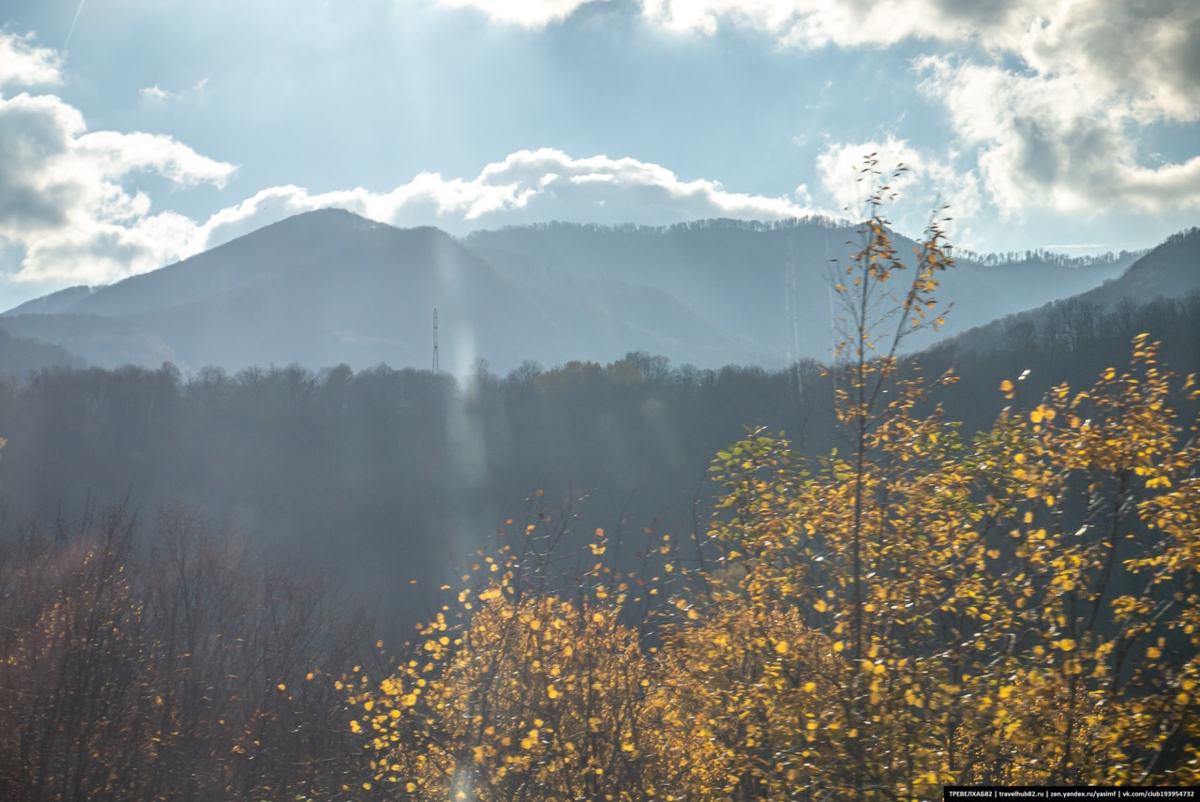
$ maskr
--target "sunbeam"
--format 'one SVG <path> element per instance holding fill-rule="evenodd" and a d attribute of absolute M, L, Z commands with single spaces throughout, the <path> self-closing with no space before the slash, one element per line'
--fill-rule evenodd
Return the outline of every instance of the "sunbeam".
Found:
<path fill-rule="evenodd" d="M 81 13 L 86 3 L 86 0 L 80 0 L 80 3 L 75 14 L 64 43 L 63 48 L 64 54 L 67 50 L 74 31 L 80 18 Z"/>

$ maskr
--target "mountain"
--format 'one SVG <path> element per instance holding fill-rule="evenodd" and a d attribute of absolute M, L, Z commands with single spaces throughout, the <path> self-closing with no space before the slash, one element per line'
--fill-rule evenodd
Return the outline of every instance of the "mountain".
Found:
<path fill-rule="evenodd" d="M 1173 235 L 1138 259 L 1119 276 L 1089 290 L 1043 304 L 1037 308 L 998 319 L 964 332 L 946 341 L 943 346 L 961 354 L 972 351 L 986 352 L 1012 346 L 1032 350 L 1035 346 L 1051 350 L 1079 350 L 1098 337 L 1101 328 L 1128 330 L 1140 316 L 1134 313 L 1161 299 L 1179 300 L 1187 304 L 1200 303 L 1200 228 L 1193 228 Z"/>
<path fill-rule="evenodd" d="M 0 328 L 0 374 L 11 376 L 23 376 L 27 373 L 49 367 L 81 368 L 85 367 L 85 362 L 60 346 L 28 338 L 16 336 Z"/>
<path fill-rule="evenodd" d="M 174 363 L 187 370 L 213 364 L 235 369 L 255 364 L 349 365 L 362 367 L 380 363 L 424 367 L 431 363 L 433 310 L 438 309 L 441 365 L 462 372 L 478 357 L 505 371 L 530 357 L 554 363 L 578 359 L 613 360 L 635 349 L 669 352 L 675 358 L 707 364 L 754 360 L 759 356 L 737 338 L 655 289 L 528 273 L 519 280 L 505 274 L 443 232 L 432 228 L 396 229 L 338 210 L 323 210 L 295 216 L 168 267 L 95 290 L 54 314 L 29 314 L 17 309 L 3 321 L 10 330 L 61 344 L 97 365 Z"/>
<path fill-rule="evenodd" d="M 559 223 L 474 232 L 462 241 L 514 277 L 533 266 L 555 269 L 567 275 L 638 283 L 668 292 L 706 319 L 718 321 L 749 340 L 757 351 L 772 355 L 764 364 L 776 366 L 799 356 L 828 357 L 834 340 L 833 321 L 837 314 L 830 288 L 836 260 L 844 264 L 856 249 L 856 227 L 817 218 L 776 223 L 712 220 L 657 228 L 633 226 L 613 227 Z M 909 344 L 920 348 L 943 336 L 968 329 L 980 323 L 1090 289 L 1121 273 L 1137 256 L 1127 253 L 1100 259 L 1070 259 L 1033 253 L 988 261 L 972 255 L 959 260 L 956 269 L 941 276 L 939 301 L 955 304 L 940 335 L 929 332 Z M 895 238 L 899 254 L 909 255 L 915 243 L 903 237 Z M 524 257 L 525 262 L 499 260 L 501 251 Z"/>
<path fill-rule="evenodd" d="M 1159 297 L 1176 297 L 1185 295 L 1200 288 L 1200 228 L 1195 227 L 1173 235 L 1136 262 L 1118 278 L 1080 296 L 1082 300 L 1104 307 L 1111 307 L 1125 299 L 1141 304 Z"/>
<path fill-rule="evenodd" d="M 41 314 L 55 314 L 66 310 L 100 288 L 81 285 L 64 289 L 33 299 L 5 312 L 0 315 Z"/>
<path fill-rule="evenodd" d="M 550 224 L 477 232 L 459 240 L 433 228 L 397 229 L 336 209 L 294 216 L 173 265 L 101 288 L 73 288 L 21 306 L 3 316 L 4 326 L 21 335 L 57 343 L 97 365 L 174 363 L 187 371 L 212 363 L 229 369 L 268 364 L 429 366 L 432 353 L 432 312 L 438 309 L 441 366 L 461 375 L 479 357 L 504 372 L 531 358 L 552 365 L 574 360 L 612 361 L 635 349 L 710 368 L 732 363 L 778 367 L 803 356 L 827 358 L 835 339 L 837 311 L 830 280 L 854 250 L 855 228 L 819 218 L 766 224 L 714 219 L 662 228 Z M 1092 288 L 1122 272 L 1134 254 L 1084 261 L 1030 253 L 1018 259 L 965 258 L 943 278 L 938 298 L 955 303 L 943 335 Z M 938 336 L 929 331 L 909 345 L 926 346 Z M 907 253 L 914 243 L 898 236 L 898 251 Z"/>

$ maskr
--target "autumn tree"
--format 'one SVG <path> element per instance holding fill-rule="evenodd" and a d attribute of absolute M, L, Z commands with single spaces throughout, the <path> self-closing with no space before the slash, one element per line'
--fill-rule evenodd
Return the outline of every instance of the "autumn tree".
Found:
<path fill-rule="evenodd" d="M 864 241 L 838 286 L 847 312 L 836 402 L 851 452 L 807 464 L 782 440 L 759 432 L 720 455 L 715 469 L 726 490 L 712 533 L 726 551 L 721 575 L 707 601 L 714 611 L 671 637 L 668 647 L 703 648 L 684 665 L 757 665 L 735 681 L 718 680 L 725 701 L 709 718 L 761 710 L 753 737 L 740 733 L 725 752 L 730 775 L 752 780 L 740 798 L 798 798 L 829 791 L 848 798 L 926 798 L 948 783 L 1112 783 L 1189 782 L 1195 777 L 1195 564 L 1189 556 L 1199 529 L 1196 429 L 1184 430 L 1174 418 L 1172 376 L 1158 363 L 1156 343 L 1137 337 L 1129 371 L 1108 368 L 1090 391 L 1073 392 L 1064 384 L 1023 408 L 1012 379 L 1000 385 L 1011 404 L 990 430 L 965 438 L 929 396 L 953 375 L 928 380 L 897 362 L 896 347 L 909 330 L 938 320 L 933 304 L 937 270 L 951 265 L 940 230 L 931 227 L 910 268 L 895 253 L 884 221 L 877 214 L 863 226 Z M 737 611 L 758 636 L 732 644 L 719 622 Z M 781 639 L 775 622 L 794 615 L 806 637 Z M 907 269 L 910 278 L 895 295 L 885 288 Z M 699 698 L 714 678 L 691 676 Z M 881 296 L 892 300 L 884 315 L 870 311 Z M 747 642 L 758 649 L 757 663 L 745 657 Z M 774 690 L 764 706 L 758 692 L 766 685 Z"/>
<path fill-rule="evenodd" d="M 341 607 L 323 581 L 257 562 L 255 553 L 190 512 L 164 511 L 154 527 L 151 547 L 141 541 L 137 517 L 118 507 L 47 538 L 35 526 L 0 538 L 0 787 L 0 798 L 16 800 L 295 800 L 299 794 L 334 799 L 357 778 L 362 755 L 342 726 L 344 699 L 332 682 L 349 668 L 368 633 L 366 619 Z"/>
<path fill-rule="evenodd" d="M 999 384 L 1007 405 L 993 425 L 973 435 L 945 417 L 936 393 L 956 380 L 951 373 L 929 377 L 899 354 L 909 332 L 941 322 L 934 298 L 939 272 L 953 265 L 940 226 L 932 225 L 910 259 L 900 256 L 880 210 L 889 190 L 884 182 L 874 196 L 858 248 L 837 279 L 845 313 L 840 359 L 830 367 L 844 449 L 807 461 L 783 438 L 758 429 L 717 456 L 712 469 L 722 491 L 710 526 L 686 561 L 670 537 L 638 571 L 623 574 L 605 556 L 623 542 L 601 536 L 582 547 L 544 519 L 506 528 L 507 541 L 478 559 L 391 673 L 346 678 L 354 729 L 374 761 L 372 781 L 421 799 L 915 800 L 936 797 L 945 784 L 1185 784 L 1200 781 L 1200 726 L 1196 702 L 1200 668 L 1200 444 L 1174 412 L 1181 399 L 1198 399 L 1193 379 L 1174 377 L 1160 362 L 1158 344 L 1137 336 L 1128 368 L 1108 367 L 1086 391 L 1062 385 L 1030 398 L 1019 375 Z"/>

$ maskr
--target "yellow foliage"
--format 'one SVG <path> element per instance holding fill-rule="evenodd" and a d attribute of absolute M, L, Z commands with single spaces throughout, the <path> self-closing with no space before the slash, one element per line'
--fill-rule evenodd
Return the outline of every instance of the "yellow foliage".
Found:
<path fill-rule="evenodd" d="M 550 559 L 531 544 L 537 526 L 526 526 L 523 558 L 501 550 L 471 608 L 464 590 L 455 624 L 442 615 L 423 630 L 414 659 L 375 683 L 346 682 L 364 713 L 351 724 L 376 754 L 377 780 L 401 784 L 414 799 L 790 800 L 800 798 L 879 800 L 934 798 L 944 784 L 1115 784 L 1200 782 L 1200 723 L 1195 702 L 1200 666 L 1200 443 L 1183 441 L 1170 403 L 1173 377 L 1157 364 L 1157 345 L 1137 337 L 1129 371 L 1107 370 L 1088 392 L 1058 386 L 1027 413 L 1009 406 L 992 428 L 966 442 L 939 409 L 920 415 L 931 387 L 902 374 L 895 347 L 906 334 L 926 323 L 938 271 L 952 264 L 936 226 L 927 234 L 906 292 L 896 301 L 893 339 L 876 343 L 866 311 L 902 264 L 878 216 L 863 226 L 865 244 L 846 271 L 847 319 L 835 402 L 853 445 L 813 466 L 760 429 L 718 456 L 711 470 L 723 489 L 708 535 L 722 553 L 714 571 L 689 570 L 668 539 L 645 553 L 663 556 L 662 578 L 638 579 L 636 604 L 612 566 L 596 562 L 576 596 L 531 590 Z M 574 362 L 549 379 L 559 383 L 600 368 Z M 609 560 L 602 529 L 580 554 Z M 998 386 L 1007 400 L 1016 399 L 1016 385 L 1007 379 Z M 534 572 L 520 561 L 530 554 L 540 555 Z"/>

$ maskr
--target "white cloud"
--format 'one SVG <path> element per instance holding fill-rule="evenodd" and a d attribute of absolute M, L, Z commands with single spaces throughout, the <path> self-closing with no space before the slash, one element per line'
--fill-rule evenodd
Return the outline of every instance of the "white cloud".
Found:
<path fill-rule="evenodd" d="M 1200 119 L 1200 5 L 1192 0 L 1162 0 L 1152 3 L 1130 3 L 1123 0 L 1060 0 L 1045 11 L 1029 15 L 1030 22 L 1020 30 L 1011 30 L 1006 49 L 1019 55 L 1037 77 L 1059 76 L 1072 81 L 1075 89 L 1093 98 L 1116 97 L 1129 104 L 1129 112 L 1142 123 L 1161 118 L 1190 121 Z"/>
<path fill-rule="evenodd" d="M 172 93 L 164 90 L 156 84 L 152 86 L 140 89 L 139 93 L 144 100 L 153 101 L 163 101 L 176 96 Z"/>
<path fill-rule="evenodd" d="M 978 149 L 978 166 L 990 198 L 1005 214 L 1019 214 L 1031 208 L 1046 207 L 1068 212 L 1101 212 L 1120 207 L 1150 212 L 1179 207 L 1200 207 L 1200 156 L 1179 163 L 1150 167 L 1140 164 L 1138 143 L 1131 133 L 1143 119 L 1147 105 L 1145 97 L 1097 89 L 1084 75 L 1016 73 L 994 65 L 956 64 L 945 58 L 928 58 L 921 65 L 926 72 L 925 92 L 945 103 L 954 131 L 964 144 Z M 1152 114 L 1166 114 L 1162 104 Z"/>
<path fill-rule="evenodd" d="M 399 225 L 437 225 L 458 233 L 486 225 L 556 220 L 664 223 L 711 217 L 777 219 L 809 215 L 807 188 L 799 187 L 793 197 L 769 197 L 730 192 L 711 180 L 682 180 L 665 167 L 628 158 L 574 158 L 552 149 L 515 152 L 468 179 L 424 173 L 389 192 L 373 192 L 362 188 L 312 195 L 297 186 L 271 187 L 236 205 L 217 212 L 202 224 L 170 211 L 154 211 L 150 195 L 131 186 L 139 174 L 155 175 L 183 188 L 203 183 L 222 187 L 236 168 L 202 155 L 168 136 L 110 131 L 88 132 L 82 113 L 56 96 L 23 94 L 0 96 L 0 254 L 17 254 L 18 267 L 8 280 L 42 286 L 108 282 L 162 266 L 298 212 L 325 207 L 341 207 L 378 221 Z M 0 32 L 0 81 L 25 84 L 59 80 L 58 59 L 52 51 L 32 46 L 29 39 Z M 573 5 L 565 2 L 528 5 L 525 12 L 566 14 Z M 159 100 L 171 95 L 156 85 L 142 90 L 142 97 Z"/>
<path fill-rule="evenodd" d="M 477 227 L 556 220 L 587 222 L 664 224 L 702 218 L 780 219 L 811 215 L 806 187 L 800 186 L 790 199 L 731 192 L 711 180 L 682 180 L 666 167 L 629 158 L 575 158 L 555 149 L 519 151 L 483 168 L 478 176 L 468 179 L 425 173 L 386 193 L 360 188 L 312 195 L 298 186 L 272 187 L 213 215 L 203 225 L 173 212 L 154 213 L 149 195 L 126 188 L 130 176 L 145 171 L 184 187 L 203 183 L 222 186 L 235 168 L 201 155 L 169 137 L 141 133 L 87 132 L 81 113 L 55 96 L 20 95 L 0 102 L 0 246 L 21 248 L 24 256 L 14 280 L 32 283 L 104 283 L 162 266 L 302 211 L 330 207 L 344 208 L 374 220 L 400 226 L 435 225 L 460 234 Z"/>
<path fill-rule="evenodd" d="M 641 16 L 653 24 L 676 33 L 713 34 L 724 25 L 765 32 L 789 46 L 816 47 L 829 46 L 889 46 L 909 37 L 945 41 L 988 38 L 992 31 L 1004 32 L 1024 24 L 1044 4 L 1031 0 L 640 0 Z M 536 28 L 560 21 L 587 4 L 588 0 L 435 0 L 446 7 L 475 7 L 497 22 Z"/>
<path fill-rule="evenodd" d="M 20 36 L 0 30 L 0 87 L 15 85 L 29 87 L 61 82 L 60 59 L 53 50 L 32 45 L 32 34 Z"/>
<path fill-rule="evenodd" d="M 969 39 L 981 26 L 1010 15 L 1010 7 L 1021 3 L 994 0 L 990 2 L 942 0 L 883 0 L 879 3 L 854 0 L 642 0 L 643 13 L 646 18 L 670 31 L 711 35 L 724 25 L 753 29 L 772 35 L 787 45 L 814 48 L 828 45 L 849 46 L 887 46 L 909 37 L 948 40 Z"/>
<path fill-rule="evenodd" d="M 194 251 L 200 233 L 189 219 L 171 212 L 152 213 L 150 197 L 128 187 L 129 179 L 140 172 L 158 175 L 181 187 L 204 183 L 222 185 L 234 170 L 233 166 L 206 158 L 169 137 L 142 133 L 87 132 L 82 114 L 56 96 L 23 94 L 0 98 L 0 247 L 21 253 L 19 270 L 10 278 L 24 282 L 99 283 L 152 269 L 181 254 Z"/>
<path fill-rule="evenodd" d="M 568 17 L 580 7 L 594 0 L 440 0 L 442 5 L 457 8 L 473 8 L 481 11 L 496 21 L 528 28 L 540 28 Z"/>
<path fill-rule="evenodd" d="M 630 159 L 614 159 L 604 156 L 577 159 L 557 150 L 520 151 L 486 167 L 474 179 L 448 178 L 425 172 L 388 193 L 375 193 L 361 188 L 313 195 L 295 185 L 264 190 L 240 204 L 217 213 L 202 227 L 207 248 L 296 213 L 326 207 L 343 208 L 378 221 L 400 226 L 433 225 L 458 233 L 481 227 L 558 220 L 583 222 L 665 224 L 703 218 L 784 219 L 812 214 L 804 187 L 798 189 L 795 199 L 728 192 L 716 182 L 704 180 L 683 181 L 663 166 Z"/>
<path fill-rule="evenodd" d="M 1137 141 L 1144 127 L 1165 121 L 1189 124 L 1200 120 L 1200 3 L 1190 0 L 1131 3 L 1123 0 L 854 0 L 643 0 L 643 14 L 672 31 L 711 34 L 723 25 L 755 29 L 773 36 L 785 46 L 889 46 L 907 38 L 969 45 L 957 59 L 934 55 L 918 61 L 924 92 L 945 104 L 958 143 L 977 152 L 977 176 L 964 172 L 961 178 L 969 188 L 981 181 L 986 198 L 1009 216 L 1042 207 L 1069 213 L 1131 207 L 1144 212 L 1200 207 L 1200 154 L 1181 163 L 1146 165 Z M 947 163 L 937 168 L 927 157 L 922 160 L 927 182 L 953 184 L 955 175 Z M 826 185 L 842 204 L 848 199 L 844 178 Z M 823 155 L 818 170 L 829 177 L 837 146 Z"/>
<path fill-rule="evenodd" d="M 986 196 L 1006 215 L 1045 207 L 1064 212 L 1101 211 L 1121 206 L 1152 212 L 1172 207 L 1200 207 L 1200 154 L 1182 162 L 1149 166 L 1138 144 L 1144 128 L 1165 121 L 1187 124 L 1200 122 L 1200 1 L 1182 0 L 1131 3 L 1126 0 L 640 0 L 641 15 L 653 25 L 676 34 L 711 35 L 726 26 L 769 35 L 785 47 L 887 47 L 908 39 L 928 42 L 932 47 L 954 46 L 962 54 L 954 60 L 935 55 L 920 61 L 925 93 L 945 104 L 958 143 L 979 153 L 975 173 L 962 176 L 974 188 L 980 180 Z M 480 7 L 499 21 L 538 27 L 572 12 L 579 2 L 522 4 L 519 21 L 501 0 L 440 0 Z M 924 167 L 931 172 L 934 164 L 926 157 Z"/>
<path fill-rule="evenodd" d="M 971 170 L 958 171 L 951 161 L 914 148 L 906 141 L 890 135 L 881 141 L 830 144 L 817 158 L 817 171 L 823 188 L 852 219 L 860 219 L 869 213 L 864 207 L 868 197 L 879 189 L 881 181 L 886 182 L 888 198 L 892 198 L 885 210 L 894 225 L 905 231 L 921 231 L 943 207 L 948 206 L 953 220 L 949 229 L 958 243 L 970 245 L 971 236 L 970 223 L 982 210 L 983 202 L 978 176 Z M 874 159 L 876 173 L 864 172 L 868 168 L 867 159 Z M 903 171 L 892 175 L 902 165 Z"/>
<path fill-rule="evenodd" d="M 1180 120 L 1200 120 L 1200 4 L 1192 0 L 1158 0 L 1152 3 L 1131 3 L 1126 0 L 827 0 L 642 0 L 643 14 L 654 23 L 677 32 L 713 34 L 723 25 L 759 30 L 777 38 L 784 45 L 812 48 L 833 45 L 844 47 L 891 46 L 907 38 L 950 43 L 974 43 L 991 56 L 1017 56 L 1023 63 L 1019 72 L 1074 80 L 1076 89 L 1092 97 L 1128 95 L 1137 117 L 1143 121 L 1159 116 Z"/>

